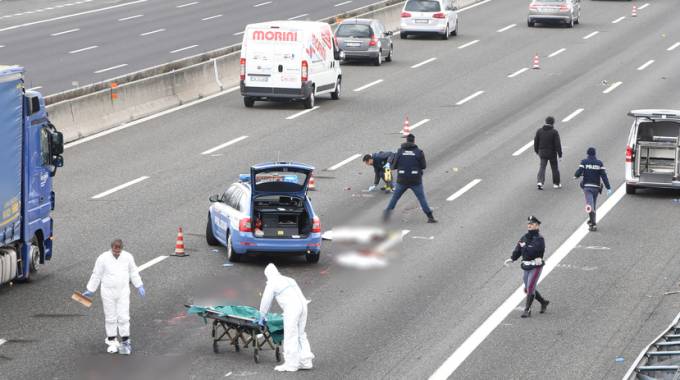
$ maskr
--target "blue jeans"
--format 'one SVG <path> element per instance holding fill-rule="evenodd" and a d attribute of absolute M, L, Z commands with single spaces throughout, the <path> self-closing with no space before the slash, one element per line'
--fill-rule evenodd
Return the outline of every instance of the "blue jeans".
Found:
<path fill-rule="evenodd" d="M 597 198 L 601 189 L 594 187 L 584 187 L 583 190 L 585 196 L 586 204 L 586 210 L 589 215 L 589 224 L 596 225 L 596 212 Z"/>
<path fill-rule="evenodd" d="M 427 201 L 425 197 L 424 189 L 422 184 L 412 185 L 405 185 L 397 183 L 396 186 L 386 210 L 384 214 L 388 216 L 395 207 L 398 201 L 407 189 L 411 189 L 416 196 L 419 202 L 422 209 L 426 214 L 430 214 L 431 210 L 428 205 Z"/>

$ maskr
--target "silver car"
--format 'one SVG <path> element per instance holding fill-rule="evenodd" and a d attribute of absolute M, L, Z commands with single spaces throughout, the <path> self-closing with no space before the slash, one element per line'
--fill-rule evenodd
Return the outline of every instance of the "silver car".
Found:
<path fill-rule="evenodd" d="M 359 60 L 367 60 L 372 62 L 377 66 L 381 65 L 383 61 L 392 62 L 393 53 L 392 32 L 386 30 L 384 26 L 380 21 L 373 19 L 348 19 L 341 22 L 335 33 L 336 40 L 340 49 L 344 52 L 344 61 Z"/>
<path fill-rule="evenodd" d="M 533 27 L 537 23 L 564 23 L 571 29 L 575 24 L 579 24 L 581 13 L 581 0 L 532 0 L 529 6 L 527 23 L 529 27 Z"/>
<path fill-rule="evenodd" d="M 402 10 L 400 22 L 400 37 L 405 40 L 409 35 L 422 34 L 438 34 L 444 39 L 448 39 L 450 35 L 457 35 L 458 31 L 458 21 L 457 8 L 455 4 L 455 0 L 407 0 Z"/>

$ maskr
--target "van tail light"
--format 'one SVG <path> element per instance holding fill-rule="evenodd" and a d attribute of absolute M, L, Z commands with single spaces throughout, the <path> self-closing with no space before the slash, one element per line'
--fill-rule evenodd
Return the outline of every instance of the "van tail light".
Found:
<path fill-rule="evenodd" d="M 539 7 L 535 4 L 530 4 L 529 7 L 530 10 L 537 10 Z"/>
<path fill-rule="evenodd" d="M 569 11 L 569 7 L 568 6 L 563 4 L 564 5 L 560 5 L 560 9 L 559 7 L 560 12 L 565 12 Z"/>
<path fill-rule="evenodd" d="M 252 232 L 251 219 L 249 218 L 244 218 L 239 220 L 239 232 Z"/>
<path fill-rule="evenodd" d="M 412 17 L 411 13 L 407 12 L 401 12 L 401 18 L 408 18 Z"/>
<path fill-rule="evenodd" d="M 445 14 L 441 12 L 440 12 L 433 14 L 433 18 L 438 19 L 443 19 L 445 18 Z"/>
<path fill-rule="evenodd" d="M 308 62 L 305 60 L 303 60 L 301 64 L 301 78 L 302 82 L 306 82 L 308 79 Z"/>
<path fill-rule="evenodd" d="M 321 225 L 320 220 L 319 218 L 315 216 L 313 219 L 312 229 L 311 232 L 314 233 L 320 233 L 321 231 Z"/>
<path fill-rule="evenodd" d="M 245 80 L 246 66 L 246 59 L 244 58 L 240 58 L 240 80 Z"/>
<path fill-rule="evenodd" d="M 371 40 L 369 42 L 369 46 L 376 46 L 377 44 L 377 39 L 375 35 L 371 35 Z"/>
<path fill-rule="evenodd" d="M 630 163 L 632 162 L 633 150 L 631 146 L 627 146 L 626 149 L 625 163 Z"/>

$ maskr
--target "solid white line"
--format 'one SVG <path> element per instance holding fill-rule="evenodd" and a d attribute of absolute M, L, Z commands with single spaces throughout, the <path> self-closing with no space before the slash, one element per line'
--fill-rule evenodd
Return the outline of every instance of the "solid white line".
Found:
<path fill-rule="evenodd" d="M 525 297 L 523 286 L 520 286 L 490 315 L 453 353 L 429 378 L 431 380 L 443 380 L 451 376 L 469 355 L 473 352 L 516 307 Z M 552 271 L 580 242 L 588 233 L 588 226 L 584 221 L 576 230 L 545 262 L 539 282 L 544 281 Z M 598 221 L 601 221 L 625 195 L 625 184 L 618 188 L 614 194 L 610 197 L 604 203 L 597 211 Z"/>
<path fill-rule="evenodd" d="M 492 0 L 485 0 L 478 3 L 462 8 L 457 11 L 459 13 L 476 7 L 487 3 L 491 1 Z"/>
<path fill-rule="evenodd" d="M 531 140 L 523 146 L 512 153 L 512 156 L 518 156 L 528 149 L 533 146 L 534 142 L 535 141 Z"/>
<path fill-rule="evenodd" d="M 50 36 L 58 36 L 70 33 L 79 31 L 81 29 L 77 28 L 74 28 L 76 29 L 72 29 L 60 32 L 50 34 L 52 35 Z"/>
<path fill-rule="evenodd" d="M 463 49 L 472 45 L 473 45 L 480 41 L 478 40 L 475 40 L 471 41 L 458 47 L 458 49 Z"/>
<path fill-rule="evenodd" d="M 355 154 L 337 164 L 334 165 L 327 169 L 329 171 L 334 171 L 346 164 L 360 157 L 362 155 L 360 154 Z"/>
<path fill-rule="evenodd" d="M 168 258 L 170 256 L 165 255 L 164 256 L 160 256 L 147 262 L 143 264 L 138 267 L 138 271 L 140 272 L 164 260 Z"/>
<path fill-rule="evenodd" d="M 612 21 L 612 24 L 614 24 L 618 23 L 627 17 L 623 16 L 622 16 Z"/>
<path fill-rule="evenodd" d="M 244 135 L 217 146 L 201 153 L 201 155 L 206 155 L 211 154 L 217 151 L 234 144 L 247 138 L 249 137 Z"/>
<path fill-rule="evenodd" d="M 125 21 L 137 18 L 143 17 L 145 15 L 141 14 L 137 14 L 139 15 L 135 15 L 119 19 L 117 20 L 120 21 Z"/>
<path fill-rule="evenodd" d="M 175 112 L 213 99 L 220 96 L 234 92 L 240 89 L 239 85 L 218 93 L 210 95 L 200 99 L 174 107 L 134 121 L 85 137 L 65 144 L 64 148 L 68 149 L 73 147 L 96 139 L 131 127 Z"/>
<path fill-rule="evenodd" d="M 353 2 L 351 0 L 349 1 L 345 1 L 334 5 L 334 7 L 337 7 L 351 3 Z"/>
<path fill-rule="evenodd" d="M 672 51 L 678 47 L 679 45 L 680 47 L 680 42 L 676 42 L 676 43 L 672 45 L 668 48 L 667 47 L 667 51 Z"/>
<path fill-rule="evenodd" d="M 562 122 L 568 122 L 577 116 L 582 112 L 585 110 L 583 108 L 579 108 L 574 111 L 562 120 Z"/>
<path fill-rule="evenodd" d="M 434 61 L 438 59 L 435 57 L 433 57 L 426 60 L 411 66 L 411 68 L 417 68 L 424 65 Z"/>
<path fill-rule="evenodd" d="M 353 90 L 355 92 L 359 92 L 370 87 L 380 83 L 383 82 L 383 79 L 380 79 L 373 82 L 372 82 L 360 87 Z"/>
<path fill-rule="evenodd" d="M 655 60 L 650 60 L 645 63 L 637 68 L 638 71 L 642 71 L 643 70 L 655 62 Z"/>
<path fill-rule="evenodd" d="M 637 9 L 640 10 L 644 9 L 650 5 L 650 3 L 646 3 L 644 4 Z"/>
<path fill-rule="evenodd" d="M 30 88 L 27 90 L 31 91 L 35 91 L 38 90 L 42 88 L 42 86 L 38 86 L 36 87 Z"/>
<path fill-rule="evenodd" d="M 98 194 L 92 197 L 91 199 L 99 199 L 126 188 L 133 185 L 143 181 L 149 178 L 148 176 L 143 176 L 138 178 L 120 185 L 108 190 Z"/>
<path fill-rule="evenodd" d="M 520 69 L 513 73 L 507 76 L 508 78 L 512 78 L 521 74 L 528 70 L 530 69 L 526 67 L 525 67 L 521 69 Z"/>
<path fill-rule="evenodd" d="M 304 17 L 310 15 L 306 13 L 305 14 L 301 14 L 296 16 L 294 16 L 288 19 L 289 20 L 293 20 Z"/>
<path fill-rule="evenodd" d="M 196 47 L 200 45 L 192 45 L 190 46 L 185 47 L 170 51 L 171 55 L 172 54 L 183 51 L 191 49 Z"/>
<path fill-rule="evenodd" d="M 498 33 L 501 33 L 510 29 L 516 26 L 518 24 L 511 24 L 507 26 L 497 30 Z"/>
<path fill-rule="evenodd" d="M 272 1 L 268 1 L 266 2 L 260 3 L 253 6 L 254 7 L 258 7 L 270 4 L 272 3 Z"/>
<path fill-rule="evenodd" d="M 469 96 L 457 102 L 456 105 L 462 105 L 467 102 L 484 93 L 484 91 L 480 90 Z"/>
<path fill-rule="evenodd" d="M 107 7 L 96 9 L 86 11 L 68 15 L 61 16 L 49 19 L 41 20 L 13 26 L 0 29 L 0 32 L 17 29 L 20 28 L 40 24 L 55 21 L 74 17 L 82 15 L 96 13 L 112 9 L 114 9 L 144 2 L 148 0 L 137 0 L 131 2 L 119 4 Z"/>
<path fill-rule="evenodd" d="M 205 21 L 221 17 L 224 15 L 220 14 L 217 14 L 219 15 L 209 16 L 211 17 L 202 18 L 202 21 Z"/>
<path fill-rule="evenodd" d="M 180 5 L 177 5 L 176 8 L 181 8 L 186 7 L 200 3 L 197 1 L 193 1 L 195 2 L 192 2 Z"/>
<path fill-rule="evenodd" d="M 466 192 L 475 186 L 483 180 L 480 179 L 474 179 L 462 188 L 457 191 L 445 200 L 450 201 L 452 201 L 458 198 L 464 194 Z"/>
<path fill-rule="evenodd" d="M 86 47 L 81 49 L 74 50 L 69 52 L 69 54 L 74 54 L 89 50 L 95 49 L 99 47 L 97 45 L 93 45 L 93 46 Z"/>
<path fill-rule="evenodd" d="M 118 65 L 103 69 L 95 71 L 94 73 L 97 74 L 112 70 L 120 68 L 127 66 L 127 64 L 122 64 Z"/>
<path fill-rule="evenodd" d="M 617 82 L 616 82 L 611 85 L 601 93 L 606 94 L 607 94 L 611 92 L 622 84 L 622 83 L 623 82 L 619 81 Z"/>
<path fill-rule="evenodd" d="M 598 34 L 599 32 L 600 31 L 595 31 L 583 37 L 584 40 L 586 40 Z"/>
<path fill-rule="evenodd" d="M 157 33 L 166 31 L 166 29 L 162 28 L 160 29 L 159 29 L 143 33 L 140 34 L 140 36 L 146 36 L 151 35 Z"/>
<path fill-rule="evenodd" d="M 554 52 L 549 55 L 548 54 L 548 58 L 551 58 L 560 54 L 565 51 L 566 51 L 566 48 L 562 48 Z"/>
<path fill-rule="evenodd" d="M 232 35 L 236 36 L 244 34 L 244 31 L 240 31 L 242 32 L 237 32 Z"/>
<path fill-rule="evenodd" d="M 315 110 L 319 108 L 321 106 L 314 106 L 313 108 L 304 110 L 287 117 L 286 116 L 286 120 L 291 120 L 310 112 Z"/>

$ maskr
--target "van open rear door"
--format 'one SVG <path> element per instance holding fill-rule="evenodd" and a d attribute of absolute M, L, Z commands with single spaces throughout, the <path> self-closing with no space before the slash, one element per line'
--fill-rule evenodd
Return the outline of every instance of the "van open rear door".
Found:
<path fill-rule="evenodd" d="M 634 164 L 633 168 L 634 176 L 639 177 L 640 184 L 645 185 L 665 187 L 673 187 L 674 181 L 680 181 L 680 112 L 671 110 L 636 110 L 628 113 L 636 118 L 635 143 L 633 150 Z"/>

